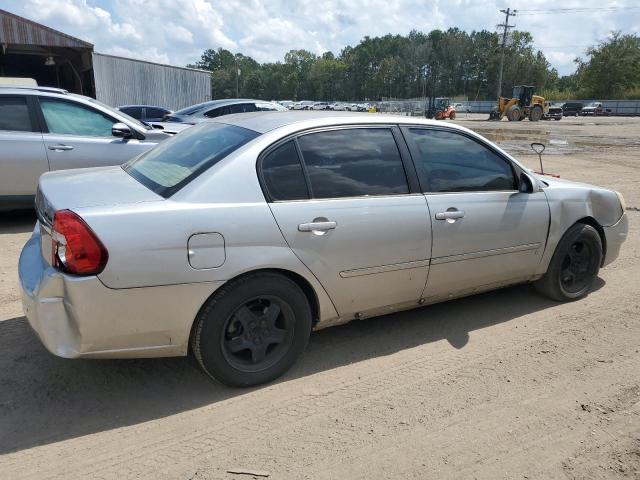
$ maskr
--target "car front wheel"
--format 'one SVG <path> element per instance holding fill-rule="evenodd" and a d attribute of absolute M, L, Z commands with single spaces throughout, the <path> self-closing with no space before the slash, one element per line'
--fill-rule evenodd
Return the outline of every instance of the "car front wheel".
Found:
<path fill-rule="evenodd" d="M 248 275 L 232 281 L 222 287 L 207 301 L 196 319 L 191 338 L 191 346 L 198 363 L 208 375 L 227 385 L 244 387 L 268 382 L 280 376 L 289 369 L 306 348 L 311 330 L 312 316 L 307 297 L 297 284 L 285 276 L 275 273 L 266 272 Z"/>
<path fill-rule="evenodd" d="M 553 256 L 546 274 L 534 283 L 537 290 L 552 299 L 559 301 L 572 301 L 585 297 L 590 290 L 594 281 L 598 274 L 602 259 L 603 251 L 600 236 L 593 226 L 578 223 L 569 228 L 558 244 Z"/>

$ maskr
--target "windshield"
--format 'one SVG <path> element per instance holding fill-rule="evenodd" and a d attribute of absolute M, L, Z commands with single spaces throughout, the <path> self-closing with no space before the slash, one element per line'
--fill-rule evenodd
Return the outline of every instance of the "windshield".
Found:
<path fill-rule="evenodd" d="M 92 98 L 83 96 L 78 96 L 92 103 L 98 105 L 104 109 L 108 110 L 109 112 L 119 116 L 124 117 L 127 121 L 144 130 L 150 130 L 151 128 L 150 126 L 134 118 L 123 112 Z"/>
<path fill-rule="evenodd" d="M 585 108 L 594 108 L 599 106 L 599 103 L 591 102 L 593 103 L 589 103 Z"/>
<path fill-rule="evenodd" d="M 161 143 L 157 146 L 123 165 L 123 169 L 133 177 L 154 192 L 166 198 L 170 196 L 183 187 L 203 172 L 248 142 L 260 135 L 255 131 L 232 125 L 208 122 L 189 128 L 172 138 Z"/>

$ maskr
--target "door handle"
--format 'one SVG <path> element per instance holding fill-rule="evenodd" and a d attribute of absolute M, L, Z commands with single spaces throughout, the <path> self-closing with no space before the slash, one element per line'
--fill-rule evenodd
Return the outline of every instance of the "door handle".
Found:
<path fill-rule="evenodd" d="M 74 147 L 70 145 L 59 144 L 57 145 L 52 145 L 48 146 L 49 151 L 50 150 L 57 151 L 69 151 L 74 149 Z"/>
<path fill-rule="evenodd" d="M 337 223 L 334 221 L 316 221 L 318 222 L 303 223 L 298 225 L 298 230 L 301 232 L 325 232 L 329 230 L 335 229 L 337 227 Z"/>
<path fill-rule="evenodd" d="M 438 220 L 453 220 L 462 218 L 465 216 L 465 212 L 455 209 L 451 209 L 453 210 L 448 210 L 444 212 L 439 212 L 435 214 L 435 218 Z"/>

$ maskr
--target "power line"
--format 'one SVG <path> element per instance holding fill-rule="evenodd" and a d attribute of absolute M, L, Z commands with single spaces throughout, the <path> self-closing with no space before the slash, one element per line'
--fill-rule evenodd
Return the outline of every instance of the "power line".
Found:
<path fill-rule="evenodd" d="M 520 10 L 518 14 L 525 16 L 545 15 L 554 14 L 590 13 L 591 12 L 611 12 L 634 9 L 639 9 L 640 6 L 623 6 L 619 7 L 579 7 L 569 8 L 547 9 L 540 9 Z"/>

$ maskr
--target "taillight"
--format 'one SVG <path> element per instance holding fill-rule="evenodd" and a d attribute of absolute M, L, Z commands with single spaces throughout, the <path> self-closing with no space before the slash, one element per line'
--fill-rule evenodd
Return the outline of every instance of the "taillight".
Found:
<path fill-rule="evenodd" d="M 52 235 L 52 262 L 54 266 L 60 268 L 69 273 L 81 275 L 96 275 L 104 269 L 108 259 L 108 254 L 106 249 L 88 225 L 75 213 L 69 210 L 60 210 L 55 213 L 53 222 Z"/>

